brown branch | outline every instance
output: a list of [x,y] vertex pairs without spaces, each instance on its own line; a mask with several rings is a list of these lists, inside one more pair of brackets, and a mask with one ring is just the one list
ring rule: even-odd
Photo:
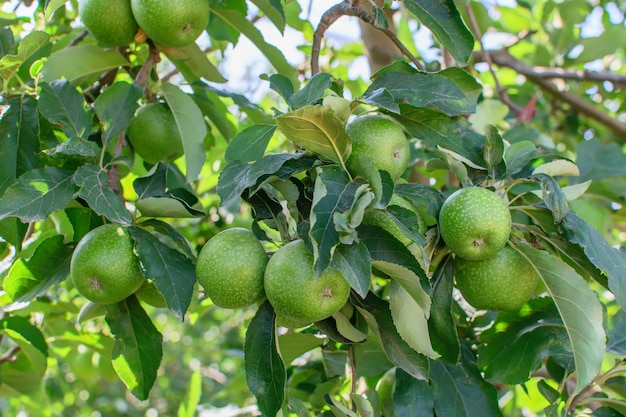
[[78,44],[88,36],[89,32],[88,30],[84,30],[79,36],[71,41],[68,45],[69,47],[74,46]]
[[394,32],[386,28],[382,28],[376,25],[375,19],[362,8],[358,1],[353,1],[345,0],[340,3],[336,4],[324,12],[314,33],[311,57],[311,72],[313,76],[319,72],[319,57],[321,49],[321,42],[327,29],[341,17],[346,16],[350,16],[357,17],[363,21],[371,25],[384,33],[419,70],[425,70],[422,65],[400,41]]
[[[579,96],[570,92],[560,90],[553,82],[546,78],[539,75],[535,69],[527,65],[514,57],[506,50],[490,51],[491,59],[496,65],[511,68],[519,74],[524,75],[527,79],[540,87],[549,93],[558,100],[567,104],[576,111],[596,121],[610,129],[615,134],[622,139],[626,139],[626,124],[620,122],[605,112],[599,109]],[[474,55],[480,60],[485,60],[484,56],[479,52]]]
[[152,68],[156,63],[160,62],[160,52],[152,42],[153,41],[148,40],[149,48],[149,55],[147,59],[137,74],[135,78],[134,83],[146,89],[148,79]]
[[576,81],[610,82],[621,88],[626,86],[626,75],[606,72],[590,71],[578,70],[580,71],[567,71],[560,68],[538,67],[533,67],[533,75],[535,78],[550,79],[562,79]]
[[21,346],[15,346],[1,356],[0,357],[0,364],[4,363],[5,362],[15,362],[17,353],[21,350]]

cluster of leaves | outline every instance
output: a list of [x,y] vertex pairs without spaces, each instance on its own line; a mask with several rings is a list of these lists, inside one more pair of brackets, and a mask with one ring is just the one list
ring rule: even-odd
[[[352,102],[352,111],[374,110],[393,116],[413,139],[411,169],[398,182],[363,158],[354,173],[344,167],[352,147],[343,121],[322,100],[329,94],[344,96],[344,82],[328,73],[317,73],[300,89],[297,72],[246,17],[247,3],[211,1],[210,41],[221,48],[245,35],[261,50],[278,73],[264,77],[288,110],[270,115],[244,97],[217,89],[211,84],[225,79],[198,45],[161,52],[184,77],[190,89],[149,77],[145,86],[135,82],[154,51],[146,44],[105,51],[88,38],[68,47],[81,33],[69,24],[77,16],[60,1],[46,1],[41,10],[55,34],[36,30],[17,40],[9,26],[0,35],[0,74],[5,95],[0,122],[0,237],[10,265],[3,274],[0,325],[0,393],[15,396],[35,395],[45,377],[51,357],[83,345],[110,359],[118,376],[138,399],[148,399],[163,359],[163,335],[150,309],[132,296],[120,303],[101,308],[84,303],[66,280],[73,248],[85,233],[106,221],[128,226],[147,278],[153,280],[173,316],[201,327],[199,316],[206,306],[195,293],[195,247],[212,234],[203,224],[216,195],[206,192],[216,186],[222,209],[237,212],[241,201],[251,208],[252,230],[269,248],[300,237],[315,255],[315,270],[340,269],[353,289],[349,305],[332,317],[305,329],[282,332],[268,303],[260,306],[248,325],[243,348],[247,383],[264,415],[324,413],[338,416],[373,415],[502,416],[499,401],[509,385],[524,385],[534,377],[548,416],[573,414],[592,403],[606,414],[625,413],[623,361],[611,359],[624,355],[625,255],[571,208],[593,181],[624,175],[624,156],[616,146],[590,141],[579,145],[577,165],[551,147],[537,146],[539,133],[520,124],[501,134],[496,127],[479,125],[482,88],[472,73],[454,66],[437,72],[423,72],[401,61],[381,69]],[[458,186],[492,186],[510,205],[515,221],[512,241],[541,277],[543,290],[519,312],[474,312],[454,291],[454,258],[438,238],[437,214],[446,196],[455,188],[443,185],[446,175]],[[178,163],[146,165],[124,144],[124,132],[145,95],[165,100],[173,111],[186,153]],[[474,42],[453,3],[405,1],[405,7],[432,31],[459,63],[468,63]],[[303,27],[297,2],[258,1],[253,2],[281,30]],[[383,212],[414,243],[410,246],[379,227],[361,224],[368,210]],[[199,373],[195,373],[181,415],[191,415],[199,400]],[[247,115],[249,126],[240,130],[228,116],[227,98]],[[407,200],[415,211],[389,203],[393,194]],[[434,178],[429,184],[412,181],[411,170]],[[215,160],[223,162],[218,181],[212,171]],[[375,8],[378,25],[385,26],[384,13]],[[429,230],[419,231],[417,215],[424,219]],[[357,380],[367,388],[356,390]]]

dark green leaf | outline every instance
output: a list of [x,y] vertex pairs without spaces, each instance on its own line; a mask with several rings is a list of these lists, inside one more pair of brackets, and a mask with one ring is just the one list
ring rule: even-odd
[[132,393],[140,400],[146,400],[155,381],[162,357],[162,350],[163,338],[135,296],[131,296],[125,300],[115,304],[108,304],[105,318],[111,332],[114,336],[114,344],[111,356],[114,367],[120,378]]
[[290,96],[288,102],[291,108],[295,110],[305,106],[315,104],[324,96],[325,90],[331,87],[333,77],[330,74],[321,72],[314,75],[305,86],[299,91]]
[[45,337],[39,328],[29,322],[28,318],[16,316],[11,316],[0,319],[0,330],[8,334],[15,339],[12,335],[19,335],[25,343],[26,342],[43,355],[47,357],[48,355],[48,346]]
[[275,321],[276,316],[270,304],[266,301],[259,308],[255,316],[250,323],[246,332],[244,351],[246,378],[251,391],[256,398],[259,410],[268,417],[274,417],[282,407],[285,398],[286,376],[285,366],[278,350]]
[[243,200],[249,204],[253,211],[255,220],[260,221],[258,220],[276,219],[282,215],[283,207],[279,202],[266,191],[261,189],[250,196],[246,191],[242,195]]
[[495,383],[514,384],[520,384],[528,380],[532,372],[539,368],[547,356],[559,355],[571,358],[571,350],[567,333],[554,303],[548,298],[531,300],[529,304],[532,311],[525,309],[513,312],[500,312],[493,326],[480,334],[482,345],[479,345],[478,365],[485,374],[485,378]]
[[416,379],[427,380],[429,371],[429,365],[426,357],[417,353],[401,338],[396,329],[392,318],[388,303],[375,296],[375,295],[370,292],[364,300],[356,297],[351,297],[353,304],[358,307],[359,312],[364,316],[369,326],[378,336],[382,347],[390,361]]
[[53,148],[49,148],[44,151],[46,155],[50,165],[62,165],[69,161],[76,163],[85,163],[94,164],[98,162],[102,151],[99,145],[95,142],[83,139],[74,135],[69,140],[62,142]]
[[79,196],[85,200],[92,210],[98,214],[104,216],[112,222],[128,225],[132,222],[132,216],[120,198],[110,189],[108,173],[96,165],[83,165],[77,171],[74,177],[74,182],[80,187]]
[[373,90],[370,86],[366,95],[358,98],[359,100],[366,104],[377,106],[388,111],[395,113],[400,113],[400,108],[393,94],[385,88],[381,87]]
[[393,204],[386,207],[386,212],[401,230],[404,235],[414,242],[416,242],[422,247],[426,245],[425,237],[420,233],[420,226],[415,212],[409,209]]
[[562,229],[564,234],[569,241],[582,247],[588,259],[599,269],[607,274],[609,288],[613,293],[618,303],[626,310],[626,253],[622,250],[615,249],[606,241],[598,231],[573,212],[569,212],[562,221]]
[[166,237],[175,243],[182,252],[190,259],[195,259],[196,255],[191,248],[189,243],[181,233],[172,225],[163,221],[155,219],[149,219],[141,222],[141,227],[151,227],[158,233]]
[[28,231],[28,224],[22,222],[16,218],[11,217],[0,220],[0,237],[8,243],[12,245],[16,248],[18,252],[22,250],[22,244],[26,235]]
[[438,111],[422,108],[417,110],[411,106],[401,105],[401,115],[392,115],[401,122],[411,136],[421,140],[430,145],[438,145],[462,155],[475,164],[479,166],[484,163],[482,152],[485,141],[484,136],[471,129],[468,121],[462,117],[450,117]]
[[278,126],[272,125],[254,125],[238,133],[233,139],[229,145],[225,153],[225,158],[227,162],[238,160],[244,162],[250,162],[258,160],[263,156],[268,144]]
[[430,361],[430,379],[433,389],[435,414],[439,417],[503,417],[502,413],[498,406],[496,389],[484,380],[475,364],[466,357],[467,353],[463,353],[461,362],[457,365],[441,361]]
[[511,144],[504,152],[504,158],[506,166],[506,175],[511,176],[520,172],[537,154],[537,149],[532,142],[525,140]]
[[17,177],[30,170],[37,168],[39,164],[35,155],[39,152],[39,120],[36,100],[30,94],[8,99],[8,108],[5,109],[0,118],[0,196],[7,187],[15,181]]
[[92,119],[89,113],[86,109],[86,104],[81,94],[66,80],[59,80],[48,83],[41,84],[41,90],[39,104],[39,109],[42,115],[52,123],[60,126],[68,137],[75,136],[84,138],[87,137],[92,127]]
[[425,26],[429,28],[442,44],[451,54],[460,66],[467,64],[472,52],[474,45],[474,39],[471,33],[463,22],[455,4],[454,0],[405,0],[404,3],[408,10],[416,16]]
[[369,290],[372,270],[371,267],[371,259],[367,247],[361,242],[356,242],[350,245],[340,244],[335,248],[329,268],[340,270],[344,277],[354,291],[364,298]]
[[269,77],[265,76],[261,78],[267,79],[270,83],[270,88],[278,93],[288,104],[291,97],[294,93],[294,85],[291,80],[287,77],[281,74],[274,74]]
[[183,320],[191,301],[196,280],[195,267],[194,262],[177,250],[171,248],[163,243],[154,235],[138,227],[129,227],[129,232],[135,241],[135,249],[139,258],[146,277],[154,282],[158,290],[163,296],[168,307],[176,317]]
[[395,389],[393,393],[393,405],[395,416],[430,417],[434,417],[434,400],[432,387],[424,380],[415,379],[400,368],[396,368],[396,378]]
[[532,177],[539,181],[541,188],[543,201],[553,214],[555,223],[561,223],[570,210],[565,194],[562,192],[558,183],[553,177],[545,174],[536,174]]
[[63,243],[64,237],[60,235],[55,235],[40,243],[31,257],[27,260],[21,258],[14,262],[5,279],[3,285],[5,291],[14,302],[26,302],[43,295],[53,285],[65,280],[69,274],[69,263],[73,249]]
[[609,319],[611,325],[608,334],[608,338],[607,351],[615,353],[619,355],[626,355],[626,310],[621,309]]
[[570,267],[566,263],[544,251],[538,250],[521,244],[519,248],[523,254],[530,262],[539,275],[556,305],[569,336],[576,366],[577,378],[576,392],[578,392],[595,377],[600,370],[606,346],[602,305],[599,300],[597,294],[589,288],[588,284]]
[[15,43],[15,39],[13,33],[11,29],[7,27],[3,27],[0,31],[0,57],[10,54],[14,52]]
[[340,243],[339,234],[335,226],[334,217],[335,213],[343,213],[351,208],[360,188],[365,187],[366,183],[362,180],[350,181],[347,173],[338,166],[332,165],[322,168],[318,168],[318,177],[315,185],[314,198],[311,216],[311,227],[309,235],[315,243],[316,250],[314,250],[316,263],[314,268],[318,277],[329,266],[334,248]]
[[143,95],[143,89],[138,85],[125,82],[117,82],[104,90],[94,103],[94,109],[100,121],[102,127],[103,133],[101,137],[104,147],[114,138],[124,132],[129,125],[134,113],[138,107],[138,101]]
[[432,187],[423,184],[409,183],[404,184],[397,184],[395,187],[394,192],[408,200],[416,207],[425,207],[427,213],[431,218],[436,219],[444,200],[444,197],[439,191]]
[[486,137],[486,143],[483,152],[483,156],[489,170],[493,169],[502,162],[504,153],[504,142],[496,127],[492,125],[486,125],[484,129]]
[[161,86],[161,90],[169,107],[172,111],[179,132],[182,140],[185,155],[186,175],[188,181],[192,182],[196,180],[206,159],[206,151],[204,143],[205,136],[207,135],[207,127],[202,114],[200,110],[192,98],[186,94],[178,87],[169,83],[165,83]]
[[615,142],[604,143],[598,138],[587,141],[582,141],[576,149],[577,159],[576,163],[580,171],[580,176],[576,182],[583,182],[591,179],[596,180],[613,177],[621,177],[626,175],[626,155],[622,152],[622,148]]
[[30,170],[18,178],[17,182],[8,187],[0,200],[0,220],[12,216],[17,217],[25,223],[44,220],[53,212],[64,208],[71,199],[74,193],[73,172],[68,170],[52,167]]
[[345,130],[343,121],[336,117],[331,107],[319,105],[309,105],[290,113],[282,114],[276,118],[276,123],[279,129],[289,140],[298,145],[329,160],[343,165],[351,153],[351,141]]
[[431,298],[432,302],[431,306],[430,317],[428,322],[431,341],[435,350],[441,355],[443,360],[452,363],[456,363],[459,357],[460,351],[459,339],[454,319],[451,312],[454,301],[453,295],[454,277],[453,262],[449,256],[446,260],[442,261],[435,272],[432,280],[433,284]]
[[277,29],[283,34],[285,27],[285,18],[284,9],[282,4],[280,0],[252,0],[252,4],[253,2],[265,16],[267,16]]

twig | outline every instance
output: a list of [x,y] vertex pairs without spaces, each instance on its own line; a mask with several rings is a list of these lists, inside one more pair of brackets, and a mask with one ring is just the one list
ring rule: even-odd
[[363,9],[357,1],[352,2],[348,0],[345,0],[340,3],[336,4],[324,12],[314,33],[311,57],[311,72],[313,76],[319,72],[319,58],[321,47],[321,42],[327,29],[342,16],[350,16],[357,17],[384,33],[418,69],[424,70],[423,66],[400,41],[394,32],[386,28],[382,28],[376,25],[375,19]]
[[496,87],[496,91],[501,102],[507,105],[512,112],[517,115],[521,113],[523,109],[512,101],[508,95],[506,89],[501,84],[494,68],[493,67],[493,62],[489,53],[485,48],[482,39],[482,34],[479,27],[471,5],[468,1],[465,6],[469,19],[472,30],[476,39],[478,40],[482,54],[492,76]]
[[71,41],[68,45],[69,47],[74,46],[81,42],[82,42],[89,33],[89,31],[88,30],[84,30],[79,36]]
[[492,60],[496,65],[510,68],[522,75],[532,82],[548,92],[560,101],[566,103],[575,110],[595,120],[608,128],[621,138],[626,140],[626,124],[620,122],[606,113],[600,110],[590,103],[586,101],[581,97],[567,91],[562,91],[551,81],[537,74],[534,68],[527,66],[526,64],[512,56],[507,50],[491,51],[490,56]]
[[156,63],[160,62],[160,52],[152,42],[148,39],[149,49],[149,55],[146,61],[141,68],[137,74],[135,78],[134,83],[145,88],[146,89],[148,79],[152,68]]
[[1,356],[0,357],[0,364],[4,363],[5,362],[14,362],[16,358],[17,353],[21,350],[21,346],[15,346]]

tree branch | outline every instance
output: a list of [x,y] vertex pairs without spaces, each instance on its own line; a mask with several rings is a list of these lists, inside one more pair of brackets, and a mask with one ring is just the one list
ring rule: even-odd
[[391,39],[392,41],[411,62],[420,70],[425,70],[422,65],[399,40],[393,31],[377,26],[373,17],[369,14],[360,6],[358,1],[353,1],[345,0],[328,9],[322,16],[314,34],[311,57],[311,72],[313,76],[319,72],[319,58],[321,47],[321,42],[327,29],[342,16],[350,16],[357,17],[381,31]]
[[[617,136],[626,140],[626,124],[620,122],[605,112],[599,109],[579,96],[570,92],[561,90],[551,81],[539,71],[527,65],[514,57],[506,50],[490,51],[490,56],[493,62],[498,66],[507,67],[512,69],[543,89],[559,100],[569,105],[576,111],[600,123],[610,129]],[[482,62],[486,60],[481,52],[476,52],[475,57]]]

